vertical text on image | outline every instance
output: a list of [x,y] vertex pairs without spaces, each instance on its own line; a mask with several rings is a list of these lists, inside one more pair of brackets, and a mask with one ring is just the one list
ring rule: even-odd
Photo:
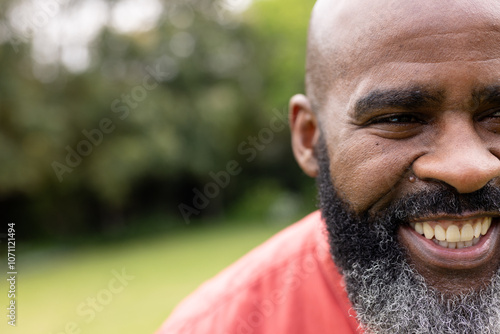
[[9,303],[7,308],[7,312],[8,324],[12,326],[16,326],[16,281],[17,277],[16,264],[16,244],[15,223],[8,223],[8,237],[7,241],[8,265],[7,277],[8,287],[8,293]]

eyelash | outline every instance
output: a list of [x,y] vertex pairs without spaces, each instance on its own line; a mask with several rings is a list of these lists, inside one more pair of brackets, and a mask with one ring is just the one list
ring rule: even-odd
[[405,114],[397,114],[384,116],[375,119],[370,122],[372,124],[378,124],[382,123],[395,124],[395,125],[400,124],[410,124],[419,123],[424,124],[425,122],[416,116],[411,114]]
[[[421,116],[410,113],[395,113],[397,114],[382,115],[373,119],[366,124],[369,125],[384,124],[394,126],[399,126],[423,124],[428,124],[427,120]],[[500,121],[500,109],[492,109],[485,115],[476,120],[478,121],[485,120],[489,118],[493,121],[498,122]]]
[[477,121],[481,122],[482,121],[486,121],[489,119],[493,121],[498,122],[500,119],[500,109],[496,109],[494,108],[488,110],[477,117]]
[[[500,110],[496,110],[486,116],[487,117],[500,117]],[[495,115],[496,114],[498,115]]]

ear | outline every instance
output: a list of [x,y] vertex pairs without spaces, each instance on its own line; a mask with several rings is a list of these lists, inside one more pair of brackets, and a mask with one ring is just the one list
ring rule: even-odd
[[315,177],[318,175],[319,168],[317,159],[314,153],[314,149],[319,138],[320,132],[319,126],[316,114],[312,110],[311,105],[307,97],[301,94],[292,97],[289,104],[289,122],[291,130],[291,135],[292,147],[295,158],[301,168],[308,176]]

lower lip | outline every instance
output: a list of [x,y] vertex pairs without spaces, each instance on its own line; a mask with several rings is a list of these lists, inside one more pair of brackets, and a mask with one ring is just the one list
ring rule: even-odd
[[489,229],[487,234],[481,237],[479,243],[473,246],[459,249],[450,249],[438,245],[433,241],[428,239],[416,232],[413,228],[406,226],[400,229],[399,235],[408,248],[411,256],[416,256],[430,265],[447,269],[471,269],[483,265],[494,257],[495,250],[498,240],[499,224],[495,222]]

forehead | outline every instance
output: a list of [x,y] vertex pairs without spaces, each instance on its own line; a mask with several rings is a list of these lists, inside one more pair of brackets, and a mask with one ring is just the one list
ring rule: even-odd
[[494,1],[385,1],[318,1],[313,14],[313,20],[311,24],[310,37],[324,65],[318,66],[323,73],[330,73],[327,94],[339,99],[342,94],[350,99],[374,89],[389,89],[393,86],[435,86],[428,89],[469,91],[478,87],[497,84],[500,73],[500,2]]

